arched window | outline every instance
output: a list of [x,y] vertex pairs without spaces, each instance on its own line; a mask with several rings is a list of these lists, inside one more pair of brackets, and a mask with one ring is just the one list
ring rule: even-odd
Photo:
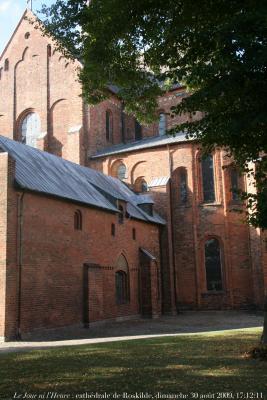
[[239,183],[239,173],[237,169],[235,168],[231,168],[230,173],[231,184],[231,188],[232,200],[235,201],[239,201],[240,199],[240,197],[238,191],[240,190]]
[[106,140],[110,142],[112,142],[113,138],[113,118],[112,114],[110,110],[107,110],[106,113]]
[[136,192],[143,193],[148,191],[148,185],[146,181],[143,177],[138,177],[140,178],[137,178],[134,184],[134,189]]
[[128,303],[130,299],[129,280],[128,264],[126,258],[122,255],[118,258],[117,265],[117,270],[115,273],[115,283],[116,303],[119,304],[123,304]]
[[7,59],[5,59],[4,66],[4,70],[7,71],[9,70],[9,60]]
[[187,172],[185,168],[181,168],[179,172],[180,172],[179,177],[179,187],[180,203],[186,204],[188,195],[187,192]]
[[135,140],[138,141],[136,140],[141,140],[142,138],[142,127],[138,121],[136,119],[135,122]]
[[82,214],[80,210],[76,210],[74,214],[74,229],[77,230],[82,230]]
[[164,136],[166,133],[166,114],[164,113],[160,113],[159,118],[159,136]]
[[118,166],[117,171],[117,177],[121,180],[122,180],[126,179],[126,175],[127,171],[125,164],[122,163]]
[[124,223],[124,210],[123,206],[120,205],[118,208],[119,209],[118,220],[119,223],[122,224]]
[[220,291],[223,289],[222,280],[222,276],[221,253],[220,244],[217,238],[211,238],[205,242],[205,265],[206,271],[207,291]]
[[22,143],[24,143],[32,147],[36,147],[36,143],[37,139],[40,135],[41,127],[40,119],[37,113],[32,112],[27,114],[21,123],[21,139]]
[[211,203],[215,201],[215,190],[214,173],[214,169],[213,156],[211,155],[206,155],[208,156],[203,156],[201,160],[202,180],[203,197],[203,201],[206,203]]
[[115,275],[116,285],[116,303],[119,304],[123,304],[127,303],[128,294],[127,291],[128,291],[127,284],[127,277],[126,273],[122,271],[118,271]]

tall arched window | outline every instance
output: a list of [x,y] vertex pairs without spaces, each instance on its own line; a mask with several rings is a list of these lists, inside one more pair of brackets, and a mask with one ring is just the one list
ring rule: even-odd
[[213,156],[211,155],[206,155],[208,156],[203,156],[201,160],[202,180],[203,197],[203,201],[206,203],[211,203],[215,201],[215,192],[214,171],[214,167]]
[[240,199],[240,197],[238,191],[240,189],[239,184],[239,173],[237,169],[235,168],[231,168],[230,173],[231,184],[231,188],[232,200],[235,201],[239,201]]
[[39,115],[36,113],[32,112],[27,114],[24,118],[21,123],[21,139],[22,143],[24,143],[32,147],[36,147],[37,138],[39,137],[41,129],[41,125]]
[[205,242],[205,263],[206,273],[207,291],[219,291],[223,290],[222,277],[221,252],[219,240],[215,238],[211,238]]
[[159,118],[159,136],[164,136],[166,133],[166,114],[164,113],[160,113]]
[[107,110],[106,113],[106,140],[110,142],[114,141],[113,140],[113,118],[112,114],[110,110]]
[[118,258],[117,265],[117,270],[115,273],[115,283],[116,303],[119,304],[123,304],[128,303],[130,299],[129,280],[128,264],[126,258],[122,255]]
[[142,127],[140,123],[136,120],[135,121],[135,140],[141,140],[142,138]]
[[127,171],[125,164],[122,163],[118,166],[117,171],[117,177],[121,180],[122,180],[126,179],[126,175]]
[[82,214],[80,210],[76,210],[74,214],[74,229],[77,230],[82,230]]
[[185,168],[181,168],[180,171],[179,178],[179,187],[180,203],[185,204],[187,201],[187,172]]

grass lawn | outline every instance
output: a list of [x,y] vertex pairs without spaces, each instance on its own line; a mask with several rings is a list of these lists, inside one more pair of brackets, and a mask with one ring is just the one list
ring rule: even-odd
[[[23,397],[25,392],[36,395],[35,399],[59,399],[62,394],[70,394],[69,399],[88,398],[93,393],[121,393],[126,392],[130,394],[143,392],[164,394],[179,393],[187,394],[187,400],[195,397],[192,392],[196,393],[195,398],[204,399],[219,398],[217,392],[233,392],[233,398],[260,398],[267,399],[267,363],[263,361],[245,359],[242,354],[259,342],[261,329],[255,328],[245,330],[150,339],[87,345],[76,347],[69,347],[19,353],[2,354],[0,358],[0,400],[13,399],[15,391]],[[244,397],[237,392],[254,392],[253,396]],[[47,392],[54,392],[53,396]]]

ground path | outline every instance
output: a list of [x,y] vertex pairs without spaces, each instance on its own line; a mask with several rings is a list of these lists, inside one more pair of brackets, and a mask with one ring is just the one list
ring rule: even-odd
[[66,328],[58,330],[52,330],[36,333],[32,336],[22,341],[12,342],[0,342],[0,353],[14,352],[65,346],[72,346],[96,343],[138,339],[151,338],[165,336],[172,336],[184,334],[191,334],[249,328],[263,326],[263,313],[243,311],[208,311],[206,312],[185,312],[175,316],[165,316],[158,319],[136,319],[127,321],[102,323],[86,329],[79,327]]

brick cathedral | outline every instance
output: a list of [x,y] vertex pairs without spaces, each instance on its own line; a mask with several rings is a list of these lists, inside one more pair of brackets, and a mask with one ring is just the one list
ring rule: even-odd
[[227,309],[261,307],[267,284],[267,247],[261,232],[246,225],[240,212],[244,209],[235,189],[253,189],[253,183],[239,173],[221,148],[203,159],[199,143],[187,140],[183,132],[168,137],[167,130],[182,121],[182,117],[170,118],[170,109],[188,95],[184,87],[177,85],[158,99],[158,122],[148,126],[141,126],[133,116],[125,114],[116,87],[110,86],[111,98],[95,106],[85,104],[81,96],[81,87],[77,77],[80,63],[70,61],[57,51],[52,39],[43,36],[25,17],[34,17],[30,10],[26,10],[0,58],[0,244],[0,338],[22,337],[32,331],[83,324],[87,327],[98,321],[129,318],[139,316],[156,317],[163,313],[172,314],[188,309]]

